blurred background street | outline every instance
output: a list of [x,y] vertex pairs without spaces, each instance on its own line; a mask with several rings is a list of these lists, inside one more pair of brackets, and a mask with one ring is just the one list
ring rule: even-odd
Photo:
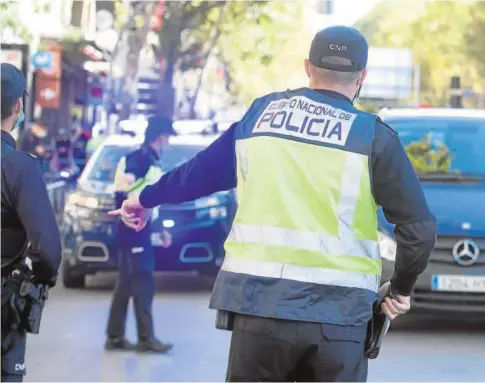
[[[127,352],[107,353],[103,350],[104,334],[114,276],[107,275],[89,280],[89,288],[81,291],[67,290],[61,286],[57,288],[48,304],[42,327],[42,335],[29,338],[27,381],[224,381],[227,361],[230,333],[214,329],[215,312],[207,309],[211,286],[199,278],[184,276],[162,275],[157,278],[157,293],[154,308],[156,332],[162,339],[175,343],[174,349],[167,355],[142,355]],[[485,333],[482,321],[469,319],[449,320],[439,317],[426,317],[411,314],[386,336],[384,347],[378,359],[370,362],[369,381],[392,382],[455,381],[481,382],[485,375]],[[130,313],[128,325],[128,339],[136,339],[134,317]],[[400,374],[396,375],[396,363],[399,363]]]
[[[118,265],[115,220],[106,213],[114,207],[114,175],[121,158],[140,146],[150,115],[170,117],[178,134],[160,160],[160,167],[166,172],[194,157],[242,117],[255,98],[271,92],[309,86],[303,66],[314,33],[328,26],[340,24],[357,27],[369,41],[368,75],[355,106],[378,115],[397,131],[416,172],[438,224],[438,239],[428,268],[416,283],[412,305],[417,312],[399,321],[387,336],[379,359],[370,362],[369,381],[485,381],[485,1],[354,0],[256,1],[175,1],[16,0],[0,2],[1,61],[15,64],[27,77],[29,97],[24,98],[26,121],[15,133],[19,148],[38,157],[62,233],[63,255],[60,278],[47,304],[40,335],[28,337],[26,381],[221,381],[225,379],[230,333],[214,329],[215,312],[207,309],[212,285],[225,256],[223,245],[237,208],[233,189],[182,205],[164,206],[154,210],[152,240],[159,275],[154,310],[155,333],[163,340],[174,344],[174,349],[164,356],[104,351],[107,318]],[[397,253],[391,227],[379,209],[379,233],[384,281],[391,278]],[[171,229],[174,241],[168,249],[162,247],[161,231]],[[130,311],[126,337],[136,342],[135,321]]]

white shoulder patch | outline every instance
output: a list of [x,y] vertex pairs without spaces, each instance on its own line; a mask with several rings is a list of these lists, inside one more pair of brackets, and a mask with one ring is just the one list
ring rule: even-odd
[[253,134],[262,133],[271,133],[279,135],[306,139],[312,141],[337,145],[344,146],[350,133],[354,121],[357,115],[332,106],[327,104],[316,102],[304,96],[298,96],[288,99],[278,100],[271,102],[261,114],[254,127]]

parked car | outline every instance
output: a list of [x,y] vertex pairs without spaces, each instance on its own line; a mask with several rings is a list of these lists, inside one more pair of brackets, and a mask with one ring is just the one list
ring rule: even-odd
[[[430,207],[438,222],[438,237],[428,268],[418,279],[412,297],[412,308],[418,311],[461,313],[485,313],[485,111],[477,111],[462,109],[397,109],[384,111],[380,116],[396,130],[415,168]],[[385,219],[381,210],[379,214],[381,253],[383,264],[383,280],[389,280],[392,275],[396,253],[396,244],[392,233],[393,227]]]
[[[144,136],[116,135],[107,138],[93,155],[79,179],[75,190],[68,198],[63,216],[62,227],[64,256],[62,266],[62,273],[64,285],[69,288],[84,287],[86,275],[104,271],[117,270],[118,262],[115,242],[116,226],[117,220],[107,215],[108,211],[114,209],[114,174],[121,157],[140,146]],[[154,209],[152,220],[153,233],[152,242],[156,249],[156,271],[195,271],[203,275],[215,276],[224,258],[223,244],[228,234],[236,208],[235,200],[233,191],[225,191],[194,201],[178,205],[167,205]],[[214,140],[215,136],[178,136],[171,139],[172,145],[163,154],[160,165],[164,171],[168,171],[190,159]],[[160,233],[164,228],[169,230],[173,237],[173,244],[167,249],[162,248]]]

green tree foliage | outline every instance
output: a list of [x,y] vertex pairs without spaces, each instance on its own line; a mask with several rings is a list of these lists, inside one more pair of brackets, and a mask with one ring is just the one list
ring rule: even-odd
[[431,138],[429,135],[422,140],[411,143],[405,147],[406,152],[411,162],[417,173],[433,172],[435,171],[446,172],[450,170],[451,164],[451,159],[452,155],[448,147],[441,143],[436,149],[431,144]]
[[467,52],[479,69],[484,79],[485,77],[485,2],[477,1],[470,8],[471,20],[465,34]]
[[234,25],[232,20],[227,19],[224,30],[219,41],[218,52],[220,58],[226,62],[230,63],[230,70],[233,81],[232,91],[237,94],[240,100],[246,103],[268,92],[303,86],[307,80],[302,61],[307,57],[312,35],[303,26],[303,2],[275,2],[271,1],[264,4],[246,14]]
[[[485,41],[485,35],[483,31],[483,19],[479,19],[480,12],[485,4],[456,1],[439,1],[419,2],[413,1],[411,6],[409,1],[380,2],[376,8],[357,23],[356,27],[361,30],[373,46],[380,46],[406,48],[412,49],[416,62],[421,68],[422,102],[430,102],[436,106],[445,106],[449,98],[448,91],[451,77],[457,75],[461,76],[463,87],[480,91],[480,73],[477,64],[471,63],[469,46],[473,45],[477,56],[483,53],[483,44],[478,41]],[[471,35],[466,32],[476,28]]]
[[[234,80],[234,91],[240,93],[247,100],[256,95],[255,89],[259,88],[264,92],[264,83],[270,83],[276,78],[281,78],[281,68],[291,64],[291,50],[279,64],[279,68],[272,66],[275,57],[280,54],[285,46],[298,30],[295,20],[295,13],[302,5],[296,2],[253,1],[229,1],[218,33],[217,55],[230,65],[231,76]],[[220,12],[226,6],[225,1],[173,1],[165,3],[163,26],[159,33],[159,45],[155,48],[156,56],[163,59],[167,67],[162,79],[164,91],[160,98],[161,104],[158,108],[166,114],[171,114],[171,102],[169,92],[172,85],[175,68],[184,71],[203,66]],[[295,46],[302,46],[298,41]],[[255,78],[253,73],[260,73]],[[261,72],[261,67],[267,68]]]
[[[0,33],[2,37],[2,41],[4,41],[3,35],[6,30],[10,30],[14,36],[26,42],[30,42],[33,38],[30,27],[24,21],[22,17],[22,7],[24,4],[17,0],[2,0],[0,3]],[[48,12],[51,6],[50,0],[30,0],[29,3],[30,12],[41,14]]]

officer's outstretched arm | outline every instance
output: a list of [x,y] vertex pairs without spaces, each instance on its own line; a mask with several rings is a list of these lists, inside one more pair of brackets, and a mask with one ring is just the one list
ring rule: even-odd
[[437,227],[436,220],[430,211],[417,176],[397,135],[394,132],[383,150],[376,153],[373,160],[373,187],[376,201],[383,209],[386,219],[395,226],[395,236],[397,247],[394,276],[391,281],[392,288],[400,295],[409,296],[418,277],[428,265],[428,261],[435,244]]
[[143,189],[139,198],[142,205],[147,208],[151,208],[161,204],[168,203],[173,204],[191,201],[209,195],[218,191],[230,190],[235,187],[237,182],[236,173],[236,166],[235,145],[234,136],[236,124],[233,124],[230,129],[194,158],[162,176],[158,182]]
[[28,239],[33,247],[33,253],[29,254],[32,259],[32,264],[34,269],[34,273],[43,275],[35,275],[43,282],[52,284],[52,279],[56,277],[61,260],[61,238],[55,215],[47,193],[46,185],[44,181],[36,160],[22,153],[16,159],[16,168],[20,169],[14,182],[13,189],[14,202],[17,213],[27,233]]

